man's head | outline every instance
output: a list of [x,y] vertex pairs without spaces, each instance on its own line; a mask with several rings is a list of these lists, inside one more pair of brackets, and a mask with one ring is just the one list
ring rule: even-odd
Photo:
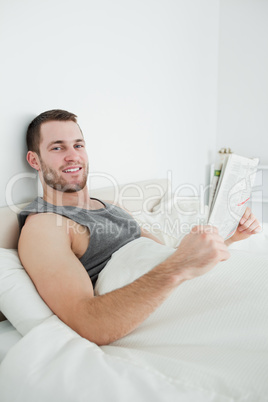
[[28,151],[32,151],[37,153],[37,155],[40,155],[40,151],[39,147],[40,145],[41,129],[41,125],[47,122],[52,121],[74,121],[77,125],[77,116],[74,114],[64,110],[57,109],[53,109],[42,113],[35,118],[29,125],[27,131],[26,139]]
[[88,160],[83,135],[76,121],[76,115],[62,110],[53,110],[42,113],[38,116],[30,123],[27,133],[27,144],[28,148],[27,159],[30,165],[35,169],[39,171],[39,176],[45,191],[47,186],[55,190],[63,192],[76,192],[82,189],[86,186],[88,171]]

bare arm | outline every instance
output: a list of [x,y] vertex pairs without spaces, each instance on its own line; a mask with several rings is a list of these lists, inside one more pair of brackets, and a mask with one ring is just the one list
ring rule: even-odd
[[101,296],[94,297],[92,284],[86,271],[71,249],[71,240],[64,226],[56,226],[56,217],[52,214],[49,216],[39,215],[31,217],[23,229],[19,243],[19,255],[25,268],[43,299],[58,317],[82,336],[99,345],[108,344],[124,336],[133,330],[149,316],[169,295],[182,282],[203,274],[211,269],[217,262],[228,258],[229,254],[223,240],[215,233],[200,233],[198,228],[184,238],[179,247],[172,256],[132,283],[126,286]]

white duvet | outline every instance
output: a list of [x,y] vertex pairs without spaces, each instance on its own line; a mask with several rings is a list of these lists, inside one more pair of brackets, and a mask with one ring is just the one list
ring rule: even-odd
[[[55,316],[50,317],[33,329],[10,350],[0,367],[0,382],[1,402],[41,402],[124,401],[135,402],[139,401],[220,402],[230,401],[257,402],[268,401],[268,258],[232,249],[230,260],[219,264],[209,273],[179,286],[167,300],[137,329],[122,339],[101,348],[79,336]],[[169,256],[175,249],[160,245],[148,239],[140,238],[128,244],[115,253],[99,277],[96,288],[98,294],[105,293],[129,283]]]

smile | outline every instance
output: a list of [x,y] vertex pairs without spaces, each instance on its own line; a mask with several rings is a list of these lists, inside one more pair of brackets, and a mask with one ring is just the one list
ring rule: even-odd
[[81,167],[77,167],[75,168],[71,168],[63,170],[64,173],[72,173],[77,172],[82,169]]

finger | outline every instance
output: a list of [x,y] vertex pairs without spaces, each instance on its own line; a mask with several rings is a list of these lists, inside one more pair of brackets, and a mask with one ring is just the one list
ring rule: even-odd
[[247,229],[254,221],[256,219],[254,215],[251,214],[244,222],[245,223],[241,224],[241,220],[238,227],[238,230],[242,232],[243,231]]
[[[208,245],[212,245],[214,242],[214,245],[218,248],[224,249],[227,248],[225,244],[224,238],[216,232],[210,232],[205,234],[207,235],[206,239],[208,243]],[[200,234],[202,234],[201,232]]]
[[242,224],[248,219],[251,214],[251,209],[248,207],[247,207],[239,223]]
[[243,231],[246,233],[254,233],[252,232],[258,233],[261,229],[261,227],[258,221],[259,220],[254,220],[252,224],[246,229]]
[[208,233],[206,234],[218,233],[218,228],[214,226],[210,225],[196,225],[198,226],[194,226],[191,231],[193,233]]
[[252,226],[252,225],[256,227],[261,225],[260,224],[259,222],[253,214],[251,214],[247,221],[243,224],[244,225],[239,226],[238,230],[241,232],[246,230]]
[[222,241],[224,242],[221,241],[217,243],[217,245],[218,249],[222,251],[225,251],[229,252],[228,250],[228,246],[226,244],[224,240]]
[[213,235],[213,239],[218,243],[224,245],[224,247],[226,247],[225,244],[224,238],[220,235],[218,233],[214,233]]
[[218,243],[224,243],[224,241],[223,237],[219,235],[217,227],[210,225],[200,225],[198,226],[194,226],[196,227],[192,228],[191,232],[197,234],[204,234],[208,235],[207,240],[211,239]]

